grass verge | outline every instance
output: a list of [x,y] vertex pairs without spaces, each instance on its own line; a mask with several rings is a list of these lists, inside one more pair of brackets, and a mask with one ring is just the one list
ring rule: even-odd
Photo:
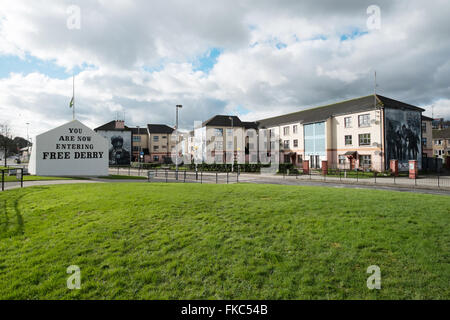
[[[450,197],[372,190],[270,185],[228,185],[110,183],[49,186],[43,186],[0,192],[0,299],[290,299],[450,299],[450,267]],[[366,285],[367,268],[373,264],[381,268],[382,290],[369,290]],[[81,290],[68,290],[66,268],[74,264],[81,268]]]

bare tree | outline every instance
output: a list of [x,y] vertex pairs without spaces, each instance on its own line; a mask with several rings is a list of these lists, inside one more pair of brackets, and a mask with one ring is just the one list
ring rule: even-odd
[[0,124],[0,146],[4,151],[4,163],[5,167],[7,166],[7,162],[8,152],[10,150],[11,146],[11,138],[12,138],[11,134],[11,130],[8,124],[6,123],[2,123],[4,124]]

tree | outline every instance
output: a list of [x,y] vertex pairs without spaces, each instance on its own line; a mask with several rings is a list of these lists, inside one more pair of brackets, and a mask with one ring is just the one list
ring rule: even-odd
[[5,168],[7,165],[7,158],[9,154],[10,156],[12,149],[13,151],[16,147],[11,138],[11,130],[7,123],[2,123],[4,124],[0,124],[0,146],[4,152],[4,162]]

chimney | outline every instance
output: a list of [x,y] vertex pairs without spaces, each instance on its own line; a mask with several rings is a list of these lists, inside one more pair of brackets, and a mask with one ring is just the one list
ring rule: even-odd
[[115,128],[118,129],[124,129],[125,125],[124,124],[124,120],[116,120],[115,123]]

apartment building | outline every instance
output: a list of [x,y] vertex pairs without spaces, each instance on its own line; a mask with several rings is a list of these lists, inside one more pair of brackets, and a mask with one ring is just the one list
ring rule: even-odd
[[194,153],[192,158],[199,162],[214,163],[231,163],[236,162],[241,163],[258,162],[257,143],[258,128],[256,122],[245,122],[240,120],[237,116],[225,115],[217,115],[205,121],[195,128],[193,138],[191,135],[191,141],[188,149]]
[[433,157],[433,132],[432,125],[433,119],[422,115],[422,154],[423,158]]
[[437,129],[432,131],[433,147],[433,155],[438,158],[443,159],[450,156],[450,128],[446,128],[444,129]]
[[308,160],[310,168],[321,168],[323,161],[327,161],[328,167],[355,169],[356,168],[381,171],[389,168],[389,160],[398,159],[400,170],[408,170],[408,160],[413,159],[418,161],[421,168],[422,148],[422,126],[421,113],[425,110],[415,106],[378,95],[371,95],[320,107],[313,108],[285,115],[257,121],[258,129],[268,129],[272,135],[278,136],[280,147],[280,161],[300,165],[303,160]]
[[176,139],[174,133],[175,129],[164,124],[147,124],[148,138],[148,145],[150,156],[150,162],[169,163],[171,162],[171,155],[176,146]]
[[132,162],[151,162],[151,157],[149,147],[149,136],[147,127],[138,127],[134,128],[131,128],[132,134]]
[[129,127],[125,126],[124,120],[114,120],[94,129],[94,131],[98,133],[107,139],[110,143],[109,148],[109,165],[129,165],[132,159],[132,131]]

